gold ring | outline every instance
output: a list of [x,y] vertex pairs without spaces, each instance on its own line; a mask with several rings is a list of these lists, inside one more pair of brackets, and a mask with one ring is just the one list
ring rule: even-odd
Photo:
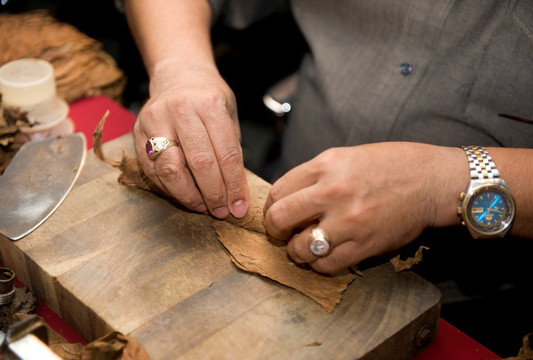
[[309,245],[311,252],[315,255],[320,257],[329,254],[331,247],[328,236],[325,231],[317,226],[314,226],[311,230],[308,237],[309,241]]
[[170,140],[165,137],[152,137],[146,141],[146,150],[148,157],[152,160],[154,160],[161,155],[161,153],[167,149],[172,146],[179,146],[179,142],[175,140]]

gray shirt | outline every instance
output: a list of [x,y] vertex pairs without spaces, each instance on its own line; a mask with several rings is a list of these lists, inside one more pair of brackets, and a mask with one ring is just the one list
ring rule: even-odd
[[[412,141],[449,146],[474,145],[517,147],[533,147],[533,124],[525,120],[533,118],[533,2],[525,0],[475,0],[405,0],[401,1],[371,0],[291,0],[290,6],[310,49],[301,64],[298,91],[283,142],[282,167],[283,172],[312,158],[327,148],[385,141]],[[210,0],[216,16],[225,16],[226,21],[236,26],[244,26],[284,2],[275,0]]]

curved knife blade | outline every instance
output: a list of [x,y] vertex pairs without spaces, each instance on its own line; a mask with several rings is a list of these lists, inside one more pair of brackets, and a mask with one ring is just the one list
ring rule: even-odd
[[20,148],[0,179],[0,233],[12,240],[19,240],[34,230],[46,220],[59,206],[71,190],[84,164],[86,155],[86,141],[83,133],[75,133],[62,136],[27,142]]

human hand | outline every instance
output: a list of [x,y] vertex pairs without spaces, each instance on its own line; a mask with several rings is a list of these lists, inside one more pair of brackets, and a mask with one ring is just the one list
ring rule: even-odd
[[[216,69],[191,67],[184,71],[167,66],[152,75],[150,86],[150,98],[140,112],[133,130],[134,143],[139,162],[146,175],[162,190],[188,208],[200,212],[208,211],[218,218],[224,218],[230,214],[239,218],[245,215],[249,202],[249,192],[244,170],[235,96]],[[154,161],[147,156],[146,141],[152,137],[163,137],[178,141],[179,145],[167,148]]]
[[[290,171],[273,184],[264,208],[264,224],[269,234],[277,238],[290,240],[287,248],[290,256],[296,263],[308,263],[318,272],[333,273],[356,264],[365,259],[395,250],[415,239],[425,227],[451,225],[459,222],[456,212],[458,196],[468,181],[468,166],[462,150],[414,143],[380,143],[360,146],[329,149],[310,161]],[[310,251],[308,238],[313,225],[317,224],[328,234],[331,250],[326,256],[318,257]]]

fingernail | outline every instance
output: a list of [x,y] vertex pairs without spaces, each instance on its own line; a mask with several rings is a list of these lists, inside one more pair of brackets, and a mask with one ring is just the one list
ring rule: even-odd
[[242,200],[237,200],[239,201],[234,202],[231,209],[232,215],[237,218],[241,218],[245,216],[248,208],[246,203]]
[[216,209],[214,209],[212,213],[215,217],[220,218],[225,218],[229,215],[229,211],[228,208],[229,207],[223,206]]

